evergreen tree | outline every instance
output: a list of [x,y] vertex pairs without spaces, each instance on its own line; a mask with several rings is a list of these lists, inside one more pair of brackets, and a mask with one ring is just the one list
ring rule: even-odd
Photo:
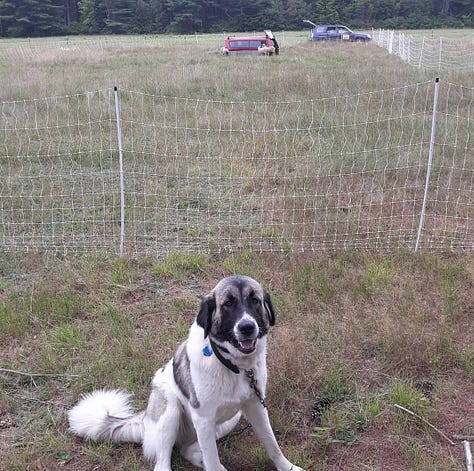
[[4,37],[11,36],[11,28],[14,24],[16,16],[15,14],[16,10],[16,6],[14,1],[8,0],[0,0],[0,35]]
[[393,29],[474,26],[474,0],[337,0],[247,0],[0,0],[0,37],[21,36],[41,36],[83,32],[92,34],[111,33],[134,33],[173,32],[177,33],[254,31],[288,29],[300,29],[304,27],[302,20],[307,19],[319,23],[342,23],[354,28],[380,27]]
[[[30,37],[45,36],[61,34],[63,30],[63,7],[56,4],[51,0],[16,0],[13,16],[11,13],[11,2],[7,1],[0,4],[0,18],[6,16],[6,32],[8,36]],[[3,13],[5,8],[5,14]]]
[[136,0],[105,0],[105,4],[107,13],[105,21],[105,32],[117,34],[124,34],[128,32],[133,24],[136,7]]
[[155,31],[156,25],[156,16],[155,11],[152,4],[147,2],[144,0],[137,0],[135,12],[133,22],[134,27],[133,28],[133,33],[142,33],[149,34]]
[[371,0],[353,0],[345,10],[347,17],[351,18],[351,26],[356,27],[361,27],[366,24],[370,24],[373,20],[374,16],[374,6]]
[[202,21],[203,31],[208,32],[218,31],[222,31],[219,25],[224,15],[220,0],[202,0]]
[[95,12],[94,8],[95,0],[80,0],[79,3],[80,21],[86,28],[88,32],[93,32],[93,26],[95,23]]
[[240,2],[241,6],[240,25],[243,31],[260,31],[267,28],[274,28],[273,25],[278,23],[278,19],[280,16],[278,6],[275,0],[248,0]]
[[91,34],[97,34],[103,32],[105,25],[105,21],[107,17],[107,9],[104,0],[80,0],[79,3],[80,19],[81,23],[86,31]]
[[170,19],[168,26],[168,31],[176,33],[186,33],[188,34],[202,31],[202,26],[203,22],[202,17],[202,7],[193,0],[165,0],[164,2],[166,10]]
[[444,17],[455,15],[461,17],[471,17],[472,20],[474,20],[474,3],[470,0],[434,0],[433,3],[434,3],[433,8],[434,12]]
[[282,10],[282,15],[283,23],[282,28],[290,30],[299,30],[304,26],[302,21],[305,19],[311,19],[311,15],[307,3],[303,0],[285,0]]
[[78,0],[57,0],[58,7],[59,6],[63,5],[63,9],[64,25],[67,27],[74,23],[77,23],[79,20],[79,15]]
[[339,14],[337,10],[335,5],[334,0],[317,0],[315,7],[316,7],[317,23],[339,23]]

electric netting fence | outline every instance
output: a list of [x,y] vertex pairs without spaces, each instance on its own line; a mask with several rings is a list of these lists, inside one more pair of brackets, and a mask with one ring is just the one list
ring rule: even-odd
[[0,246],[3,251],[101,252],[134,254],[166,254],[174,251],[213,253],[246,250],[264,252],[360,249],[371,250],[474,250],[474,154],[472,146],[474,89],[453,84],[426,82],[385,90],[310,100],[281,102],[238,102],[157,96],[129,90],[101,90],[77,95],[0,102]]
[[471,34],[466,34],[463,38],[433,37],[416,37],[410,34],[388,30],[374,30],[373,33],[374,40],[377,45],[388,50],[389,53],[400,57],[405,62],[419,68],[438,71],[459,71],[474,72],[474,40]]

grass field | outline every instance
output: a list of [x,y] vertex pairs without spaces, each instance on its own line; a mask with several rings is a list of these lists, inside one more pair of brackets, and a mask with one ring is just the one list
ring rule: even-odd
[[[199,295],[205,293],[223,274],[238,273],[254,276],[270,291],[277,313],[277,325],[270,335],[268,405],[278,439],[288,458],[308,470],[427,471],[460,471],[464,469],[461,442],[451,445],[424,422],[396,409],[395,404],[408,408],[447,434],[474,434],[474,323],[474,257],[470,254],[390,252],[386,253],[344,252],[301,254],[257,254],[243,250],[230,255],[198,255],[177,253],[137,259],[102,255],[56,256],[49,254],[0,253],[0,470],[148,470],[138,446],[86,443],[69,434],[65,412],[83,392],[99,387],[121,387],[134,393],[136,407],[145,406],[151,374],[171,356],[196,314]],[[373,45],[309,44],[300,32],[294,42],[287,33],[279,58],[220,57],[218,38],[190,44],[118,45],[102,48],[36,48],[34,54],[19,55],[8,67],[0,67],[3,99],[24,99],[80,93],[112,86],[171,96],[226,100],[299,100],[392,88],[435,78],[428,72],[412,68]],[[264,453],[244,421],[235,433],[218,445],[223,462],[230,471],[272,470]],[[474,75],[453,70],[441,74],[441,80],[474,87]],[[194,469],[175,455],[174,470]]]
[[[0,407],[2,469],[146,470],[137,446],[86,443],[68,434],[65,413],[82,392],[101,387],[121,387],[133,392],[137,408],[145,405],[152,371],[161,366],[181,341],[198,309],[197,295],[207,292],[217,279],[228,273],[244,273],[259,279],[271,293],[277,312],[277,325],[270,336],[268,401],[271,417],[281,445],[292,460],[312,470],[463,470],[461,445],[452,446],[425,424],[395,409],[394,403],[410,409],[448,434],[471,434],[474,426],[474,353],[472,349],[474,264],[471,257],[403,254],[379,255],[345,253],[320,256],[273,256],[244,253],[235,256],[215,257],[172,255],[162,261],[150,260],[108,259],[98,256],[62,259],[49,256],[2,256],[0,295],[1,384]],[[252,432],[242,423],[237,434],[220,443],[220,451],[228,470],[270,470],[260,445],[254,441]],[[177,456],[174,461],[175,470],[193,470]]]
[[[17,53],[11,67],[0,70],[7,98],[2,104],[0,114],[4,126],[1,161],[8,177],[0,195],[6,222],[0,233],[6,247],[47,247],[61,251],[86,250],[95,245],[108,252],[117,253],[120,224],[120,196],[112,87],[119,86],[124,146],[126,253],[143,254],[153,239],[156,247],[172,244],[172,250],[186,250],[187,244],[211,247],[213,251],[228,250],[227,236],[237,247],[314,248],[314,242],[329,247],[363,246],[414,247],[422,201],[430,134],[434,81],[433,74],[405,64],[374,44],[312,44],[300,33],[284,33],[281,56],[272,58],[224,57],[217,52],[222,40],[215,35],[177,46],[175,38],[155,38],[155,42],[139,44],[140,38],[115,38],[72,39],[67,43],[41,41],[12,49]],[[472,247],[468,227],[473,218],[471,166],[463,163],[468,148],[472,90],[461,88],[472,83],[472,73],[454,69],[441,73],[440,102],[435,166],[431,196],[435,198],[430,207],[425,234],[426,247]]]
[[[212,35],[196,42],[190,38],[177,45],[175,37],[159,37],[156,44],[146,45],[136,43],[136,37],[121,42],[119,38],[91,40],[93,47],[86,47],[62,48],[48,40],[43,48],[40,42],[28,41],[32,46],[13,55],[8,67],[0,68],[3,99],[25,99],[78,93],[117,86],[121,89],[139,89],[149,93],[200,98],[260,100],[284,100],[339,96],[349,93],[385,89],[434,78],[433,72],[406,66],[399,60],[373,44],[364,47],[354,44],[312,44],[307,40],[308,32],[286,32],[280,40],[282,44],[281,56],[270,61],[256,61],[248,57],[228,58],[219,56],[223,35]],[[473,86],[472,73],[453,70],[441,73],[441,80]],[[460,45],[464,44],[465,35],[473,35],[472,30],[462,30]],[[0,43],[0,52],[12,49],[11,43]],[[445,31],[447,37],[457,37],[458,31]],[[114,41],[110,47],[96,47],[108,42]]]

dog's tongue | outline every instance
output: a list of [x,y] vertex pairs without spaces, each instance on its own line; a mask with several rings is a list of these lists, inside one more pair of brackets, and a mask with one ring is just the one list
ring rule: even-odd
[[250,350],[250,349],[254,348],[254,340],[245,340],[240,342],[241,347],[246,350]]

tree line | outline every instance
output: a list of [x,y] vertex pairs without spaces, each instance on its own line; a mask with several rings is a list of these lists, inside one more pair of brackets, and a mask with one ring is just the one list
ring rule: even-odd
[[167,33],[186,34],[216,32],[275,30],[299,30],[304,28],[303,20],[308,19],[316,23],[342,23],[354,28],[414,29],[419,28],[474,27],[474,2],[470,0],[337,0],[247,0],[0,0],[0,37],[33,37],[72,34],[146,34]]

